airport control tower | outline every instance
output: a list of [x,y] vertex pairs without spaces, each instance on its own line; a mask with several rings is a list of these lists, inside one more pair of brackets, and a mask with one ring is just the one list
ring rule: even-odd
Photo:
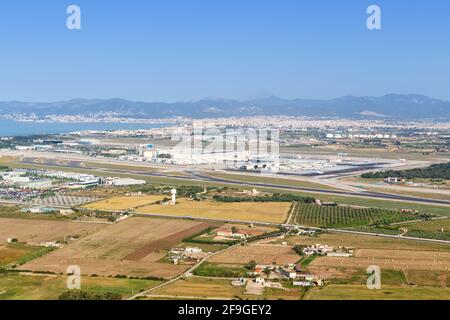
[[176,189],[172,189],[171,191],[172,197],[172,205],[176,205],[176,197],[177,191]]

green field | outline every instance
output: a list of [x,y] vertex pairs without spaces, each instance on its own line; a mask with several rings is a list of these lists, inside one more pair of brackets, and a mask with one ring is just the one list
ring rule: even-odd
[[225,265],[205,262],[198,267],[194,271],[194,275],[208,277],[228,277],[233,278],[246,277],[248,270],[241,266],[237,265],[236,266],[230,265]]
[[10,244],[0,244],[0,269],[3,268],[11,267],[15,265],[21,265],[38,258],[52,251],[54,249],[44,247],[32,246],[20,243],[12,243]]
[[[59,295],[67,290],[66,285],[67,277],[54,275],[37,275],[13,273],[0,274],[0,300],[53,300],[58,299]],[[130,279],[107,278],[95,277],[82,277],[81,282],[81,289],[85,291],[96,293],[105,293],[109,292],[119,294],[124,298],[140,292],[142,290],[150,288],[160,283],[160,282],[152,280]]]
[[375,227],[369,226],[361,226],[350,229],[357,231],[368,232],[380,234],[397,235],[403,234],[404,236],[411,237],[433,239],[450,241],[450,233],[449,229],[450,225],[450,219],[441,219],[429,221],[414,222],[410,223],[398,224],[386,226]]
[[420,219],[420,216],[412,213],[403,213],[399,211],[392,211],[375,208],[365,208],[357,209],[349,207],[331,206],[322,206],[306,204],[297,204],[293,212],[291,220],[288,222],[303,225],[322,227],[342,227],[361,226],[377,224],[385,225],[392,223],[418,219]]

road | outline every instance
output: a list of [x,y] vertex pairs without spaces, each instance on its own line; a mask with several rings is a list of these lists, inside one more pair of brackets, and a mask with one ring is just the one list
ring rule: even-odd
[[157,177],[180,180],[187,181],[201,181],[233,185],[239,185],[251,187],[258,187],[294,191],[322,194],[342,196],[349,196],[376,199],[407,202],[411,202],[428,205],[445,206],[450,207],[450,201],[395,194],[386,193],[371,191],[366,191],[332,190],[292,186],[279,185],[273,183],[251,182],[247,182],[240,180],[229,179],[213,177],[206,174],[187,169],[183,171],[188,176],[172,175],[160,172],[152,172],[136,170],[112,168],[103,168],[85,166],[81,160],[58,161],[54,159],[25,157],[22,162],[28,164],[38,164],[64,168],[86,169],[114,175],[115,174],[130,174],[149,177]]

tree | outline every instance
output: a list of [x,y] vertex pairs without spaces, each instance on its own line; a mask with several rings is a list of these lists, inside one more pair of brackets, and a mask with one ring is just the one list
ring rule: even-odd
[[122,298],[121,294],[109,292],[101,293],[95,293],[86,291],[78,290],[69,290],[64,292],[59,296],[59,300],[121,300]]
[[254,270],[256,267],[256,261],[252,260],[244,267],[249,270]]
[[234,226],[233,226],[231,230],[232,230],[232,234],[237,234],[238,232],[238,228]]

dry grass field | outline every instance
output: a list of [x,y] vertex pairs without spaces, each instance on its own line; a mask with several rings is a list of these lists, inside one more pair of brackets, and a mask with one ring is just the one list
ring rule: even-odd
[[[393,250],[367,250],[365,257],[358,256],[349,258],[329,257],[320,257],[314,260],[308,267],[311,271],[318,271],[322,268],[338,267],[353,268],[366,268],[372,265],[378,265],[381,269],[400,270],[417,270],[440,271],[450,271],[450,259],[447,257],[439,256],[438,253],[432,252],[424,252],[402,251],[398,257],[392,256]],[[411,254],[410,258],[407,254]]]
[[33,252],[33,247],[28,246],[24,245],[8,244],[4,244],[0,243],[0,267],[13,263],[25,255]]
[[180,199],[176,206],[166,205],[149,205],[138,209],[136,212],[148,214],[155,214],[184,217],[194,217],[224,220],[250,221],[259,222],[282,223],[286,220],[288,211],[291,203],[255,203],[251,202],[231,203],[208,201],[190,201],[186,199]]
[[233,264],[246,264],[253,260],[258,264],[270,264],[275,263],[279,265],[294,263],[300,260],[301,257],[294,252],[290,246],[276,245],[256,245],[238,246],[214,256],[207,261],[214,263]]
[[424,287],[416,287],[382,286],[381,290],[369,290],[366,286],[358,285],[329,285],[322,288],[313,288],[306,294],[305,299],[310,300],[429,300],[446,300],[450,299],[450,288]]
[[450,229],[450,219],[441,219],[439,220],[426,221],[410,223],[402,225],[402,226],[411,230],[419,230],[437,232],[441,232],[443,228],[447,233]]
[[149,196],[141,196],[143,197],[135,196],[128,196],[114,197],[104,200],[86,205],[83,207],[92,210],[119,211],[130,210],[142,206],[152,204],[159,201],[163,200],[164,197],[160,195],[151,195]]
[[62,239],[66,236],[77,236],[81,237],[101,229],[104,228],[104,225],[98,224],[80,223],[61,221],[40,220],[32,219],[24,219],[0,218],[0,243],[6,243],[8,238],[14,238],[23,243],[38,245],[44,242]]
[[207,228],[210,224],[200,222],[165,219],[141,218],[129,218],[119,223],[106,227],[95,233],[79,240],[50,254],[26,264],[20,267],[25,270],[46,271],[64,273],[69,265],[79,265],[83,275],[99,275],[103,276],[126,275],[140,277],[146,277],[171,278],[187,269],[188,265],[180,265],[166,264],[158,262],[170,248],[180,243],[184,238]]
[[390,238],[360,235],[339,233],[322,233],[315,237],[297,236],[289,237],[282,240],[273,241],[275,242],[273,243],[286,242],[292,245],[310,245],[319,243],[337,247],[338,246],[353,247],[359,249],[380,249],[403,250],[441,251],[450,252],[450,246],[445,244],[430,243]]

